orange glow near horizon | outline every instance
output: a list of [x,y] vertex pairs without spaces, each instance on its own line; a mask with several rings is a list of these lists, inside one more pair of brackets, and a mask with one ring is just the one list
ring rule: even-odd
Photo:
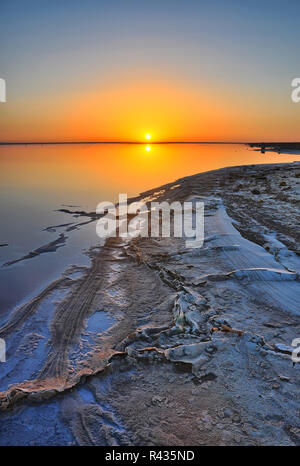
[[1,107],[0,121],[2,141],[113,141],[141,142],[155,138],[155,142],[164,141],[174,142],[179,141],[229,141],[294,140],[299,128],[300,119],[297,105],[291,106],[289,115],[283,111],[273,111],[273,101],[265,97],[264,103],[260,107],[261,96],[241,95],[234,99],[231,93],[218,92],[208,83],[203,82],[202,86],[194,87],[191,83],[178,80],[138,77],[129,77],[121,81],[110,81],[97,86],[95,82],[87,91],[71,89],[59,95],[35,95],[28,101],[24,99],[9,101]]

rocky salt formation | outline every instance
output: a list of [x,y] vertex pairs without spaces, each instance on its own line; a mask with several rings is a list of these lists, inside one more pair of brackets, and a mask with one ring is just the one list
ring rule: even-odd
[[175,201],[200,200],[205,202],[205,240],[202,249],[187,249],[183,238],[137,238],[130,241],[114,238],[108,239],[104,245],[89,252],[92,262],[90,268],[72,268],[30,301],[14,311],[0,330],[0,337],[7,341],[8,351],[7,363],[1,365],[0,424],[0,444],[152,445],[298,445],[300,441],[299,400],[300,365],[291,362],[292,340],[300,337],[299,181],[300,165],[296,164],[234,167],[191,176],[142,194],[139,199]]

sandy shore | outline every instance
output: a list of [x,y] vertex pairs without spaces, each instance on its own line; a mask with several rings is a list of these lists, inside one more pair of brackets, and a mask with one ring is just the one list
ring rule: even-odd
[[[139,199],[174,200],[202,200],[205,204],[205,242],[201,249],[187,249],[183,239],[138,238],[130,241],[111,238],[101,247],[90,250],[91,268],[74,267],[13,313],[0,331],[0,337],[6,340],[11,357],[2,366],[0,405],[0,444],[160,445],[300,445],[299,398],[300,364],[293,365],[291,355],[293,339],[300,338],[300,306],[299,191],[300,163],[285,164],[233,167],[184,178],[141,195]],[[95,214],[80,213],[94,221]]]

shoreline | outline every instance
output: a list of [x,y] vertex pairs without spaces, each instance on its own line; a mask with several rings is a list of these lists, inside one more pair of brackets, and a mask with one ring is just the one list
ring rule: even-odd
[[[299,273],[299,247],[297,243],[297,210],[299,206],[299,169],[296,164],[265,164],[225,168],[183,178],[143,193],[134,200],[162,191],[157,200],[171,200],[204,199],[207,229],[204,248],[194,251],[185,249],[182,239],[175,238],[163,239],[143,238],[127,241],[116,238],[108,239],[99,251],[91,251],[92,264],[80,278],[51,284],[37,299],[25,305],[0,332],[0,337],[8,338],[12,331],[21,336],[27,321],[29,335],[39,333],[50,349],[41,366],[37,363],[36,378],[28,382],[22,381],[0,395],[1,410],[22,403],[44,403],[52,397],[64,414],[62,427],[70,429],[76,444],[140,444],[187,445],[190,440],[199,444],[278,444],[295,444],[295,435],[290,427],[298,422],[294,417],[295,404],[284,391],[287,382],[297,401],[298,372],[293,371],[289,353],[283,352],[278,345],[288,345],[300,326],[297,310],[300,286],[298,278],[290,280],[292,273]],[[59,289],[66,292],[48,317],[49,336],[44,336],[36,321],[46,299]],[[113,325],[103,332],[97,332],[103,311],[113,319]],[[274,407],[268,398],[275,389],[283,408]],[[93,420],[100,429],[98,433],[78,424],[80,416],[88,427]],[[99,323],[92,324],[90,334],[86,331],[90,317],[99,315]],[[18,421],[6,410],[3,415],[12,419],[11,439]],[[258,398],[250,398],[243,385],[252,384],[252,391]],[[91,394],[86,402],[79,393],[82,387]],[[260,426],[258,420],[265,415],[268,426]],[[266,402],[262,407],[259,401],[259,390]],[[113,427],[105,425],[105,418],[111,419]],[[82,345],[84,353],[77,352],[78,345]],[[268,368],[260,365],[267,360]]]

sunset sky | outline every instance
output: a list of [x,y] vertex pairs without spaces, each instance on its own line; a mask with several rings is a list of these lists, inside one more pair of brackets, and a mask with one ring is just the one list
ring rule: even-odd
[[7,103],[0,105],[0,141],[72,141],[143,141],[146,133],[151,133],[153,141],[214,141],[299,140],[300,105],[291,101],[291,80],[300,75],[299,57],[300,43],[299,27],[300,1],[271,0],[246,2],[238,1],[146,0],[60,0],[1,0],[0,9],[1,24],[0,35],[0,77],[5,79],[7,84]]

